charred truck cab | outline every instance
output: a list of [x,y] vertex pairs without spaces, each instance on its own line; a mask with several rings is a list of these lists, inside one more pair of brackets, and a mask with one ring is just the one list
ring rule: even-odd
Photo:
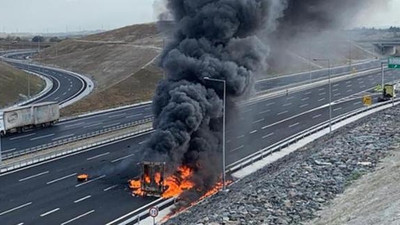
[[164,185],[165,165],[167,164],[164,162],[143,162],[142,165],[142,174],[140,178],[141,182],[141,190],[148,196],[153,196],[158,197],[162,196],[162,195],[166,189]]

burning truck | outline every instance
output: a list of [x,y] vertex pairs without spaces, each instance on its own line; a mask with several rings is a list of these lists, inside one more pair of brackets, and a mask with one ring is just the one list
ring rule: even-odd
[[135,179],[129,180],[129,186],[133,191],[133,195],[138,196],[150,196],[168,198],[175,197],[179,195],[186,190],[190,189],[194,187],[194,183],[190,180],[193,174],[193,170],[186,166],[182,166],[178,168],[176,172],[172,175],[166,176],[166,162],[142,162],[141,166],[142,168],[141,174],[139,178]]
[[167,188],[164,183],[165,167],[165,162],[142,162],[142,172],[140,178],[137,180],[130,180],[129,183],[130,188],[134,190],[134,194],[142,196],[152,196],[161,197]]

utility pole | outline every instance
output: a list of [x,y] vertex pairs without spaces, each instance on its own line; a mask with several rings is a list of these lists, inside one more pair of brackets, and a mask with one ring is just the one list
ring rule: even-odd
[[226,188],[226,81],[221,79],[217,79],[206,77],[203,79],[205,80],[224,83],[223,84],[223,130],[222,157],[222,174],[223,190],[227,189]]

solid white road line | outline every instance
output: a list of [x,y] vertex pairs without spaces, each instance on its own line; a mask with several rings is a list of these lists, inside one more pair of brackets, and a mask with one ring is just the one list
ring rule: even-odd
[[18,223],[20,224],[16,224],[19,225],[23,225],[25,223]]
[[17,149],[15,148],[11,148],[13,149],[9,149],[1,152],[3,153],[3,154],[8,152],[15,151]]
[[292,128],[299,125],[300,123],[299,122],[294,124],[293,124],[288,127],[291,128]]
[[40,215],[40,217],[44,217],[51,214],[60,210],[60,208],[55,208],[57,209],[54,209]]
[[30,205],[33,203],[31,202],[29,202],[11,209],[1,212],[0,215],[1,216],[14,211]]
[[[103,145],[90,148],[77,152],[67,155],[56,158],[51,159],[33,164],[20,168],[15,169],[7,172],[1,173],[0,172],[0,177],[1,177],[15,173],[32,168],[37,167],[41,165],[48,164],[46,163],[57,161],[66,158],[76,155],[83,154],[81,153],[89,152],[95,150],[96,150],[105,146],[109,146],[113,144],[115,144],[115,142],[111,142],[109,143],[103,144]],[[135,135],[134,136],[121,139],[122,140],[127,140],[135,138],[144,136],[152,133],[151,131],[147,131],[149,132],[145,132]]]
[[52,180],[46,183],[46,184],[50,185],[48,184],[52,184],[59,181],[72,177],[78,174],[76,173],[74,173],[60,178],[58,178],[54,180]]
[[241,146],[230,151],[230,152],[234,152],[239,150],[245,147],[244,146],[243,144],[242,146]]
[[110,154],[110,152],[106,152],[106,153],[101,154],[91,157],[87,158],[87,162],[88,161],[102,157]]
[[30,134],[24,135],[12,138],[8,139],[11,140],[16,140],[31,136],[36,135],[36,133],[32,133]]
[[91,195],[87,195],[89,196],[86,196],[82,198],[75,200],[74,203],[78,203],[87,199],[91,198]]
[[92,211],[89,211],[76,217],[72,219],[62,223],[61,225],[65,225],[79,219],[92,213],[96,211],[94,210],[90,210]]
[[102,176],[96,178],[83,183],[82,183],[75,185],[75,187],[79,187],[90,183],[101,179],[105,177],[106,177],[106,175],[102,175]]
[[46,135],[33,138],[29,139],[32,141],[46,138],[56,135],[54,134],[55,133]]
[[88,125],[83,128],[88,128],[96,126],[103,124],[101,121],[100,123],[96,123],[89,125]]
[[266,119],[259,119],[261,120],[253,121],[253,124],[256,124],[264,121]]
[[116,124],[106,125],[108,126],[103,126],[103,129],[106,128],[117,126],[121,124],[122,123],[114,123]]
[[319,114],[312,117],[314,119],[318,118],[322,116],[323,115]]
[[134,156],[136,154],[131,154],[126,156],[110,161],[113,163],[120,161],[121,161],[130,157]]
[[249,133],[251,134],[257,133],[257,130],[254,130]]
[[24,178],[20,179],[19,182],[25,181],[30,179],[38,177],[49,173],[49,171],[47,171],[37,174]]
[[264,139],[269,137],[275,134],[273,133],[269,133],[271,134],[268,134],[262,137],[262,139]]
[[52,141],[57,141],[63,139],[65,139],[76,135],[74,134],[68,134],[70,135],[66,135],[52,139]]
[[102,190],[105,192],[106,192],[112,189],[113,189],[119,185],[114,185],[112,186],[111,186]]

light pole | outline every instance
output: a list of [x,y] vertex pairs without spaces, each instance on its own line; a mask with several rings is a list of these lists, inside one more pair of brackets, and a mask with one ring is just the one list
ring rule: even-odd
[[384,92],[385,88],[385,78],[384,80],[385,75],[385,71],[384,66],[385,62],[381,60],[381,69],[382,79],[381,83],[382,87],[381,85],[382,89],[382,92]]
[[329,125],[330,133],[332,133],[332,93],[331,76],[331,64],[330,59],[313,59],[313,61],[324,61],[328,63],[329,76],[328,81],[329,79]]
[[224,88],[223,89],[223,131],[222,156],[222,174],[223,190],[227,189],[226,188],[226,145],[225,147],[226,139],[226,81],[221,79],[216,79],[208,77],[204,77],[204,81],[205,80],[216,82],[220,82],[223,83]]

